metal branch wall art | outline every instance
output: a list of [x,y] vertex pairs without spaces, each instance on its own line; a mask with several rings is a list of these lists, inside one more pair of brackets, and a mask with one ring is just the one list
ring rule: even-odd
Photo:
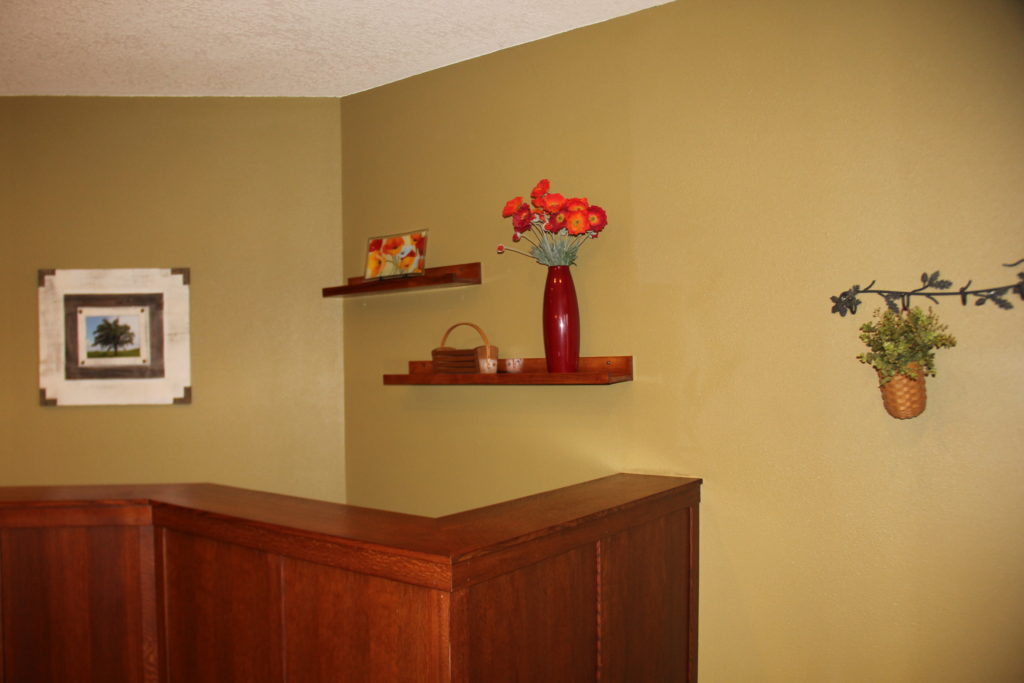
[[[1013,309],[1013,304],[1007,299],[1007,295],[1015,294],[1024,300],[1024,271],[1017,273],[1018,279],[1015,283],[994,287],[975,289],[970,288],[973,281],[969,281],[957,291],[942,291],[950,289],[954,284],[950,281],[942,278],[938,270],[931,273],[923,273],[920,278],[922,286],[911,290],[894,290],[874,289],[875,280],[865,288],[856,285],[836,296],[830,297],[833,304],[831,312],[844,316],[848,313],[856,314],[858,306],[862,303],[858,296],[864,294],[877,294],[883,298],[888,308],[894,311],[909,309],[911,297],[922,295],[938,305],[940,296],[959,296],[962,304],[966,305],[971,298],[978,307],[990,301],[996,306],[1002,309]],[[1024,264],[1024,258],[1015,262],[1003,265],[1011,268]]]

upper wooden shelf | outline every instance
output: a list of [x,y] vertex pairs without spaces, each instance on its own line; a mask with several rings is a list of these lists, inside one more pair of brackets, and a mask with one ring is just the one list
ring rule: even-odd
[[[632,356],[603,356],[599,357],[580,357],[579,371],[574,373],[550,373],[546,371],[546,362],[544,358],[525,358],[522,373],[510,373],[502,372],[491,374],[476,373],[458,374],[434,374],[431,361],[409,361],[409,374],[383,375],[383,385],[604,385],[632,381],[633,377]],[[503,366],[503,360],[499,360],[499,367]]]
[[368,280],[362,277],[350,277],[347,285],[322,288],[323,297],[366,295],[418,288],[434,288],[482,284],[481,262],[476,262],[425,269],[424,275]]

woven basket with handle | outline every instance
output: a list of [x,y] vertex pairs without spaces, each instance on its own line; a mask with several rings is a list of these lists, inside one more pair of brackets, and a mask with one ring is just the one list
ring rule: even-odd
[[[450,374],[477,373],[481,372],[480,361],[486,359],[497,361],[498,357],[498,348],[491,345],[485,332],[476,324],[468,322],[461,322],[453,325],[446,330],[439,346],[431,351],[432,357],[433,372],[437,374]],[[464,325],[474,328],[480,335],[484,343],[472,349],[457,349],[445,345],[449,335],[455,328]]]
[[898,419],[908,419],[918,416],[925,410],[926,402],[925,375],[920,365],[912,362],[908,367],[919,377],[915,380],[903,374],[897,374],[887,383],[880,386],[884,407],[891,416]]

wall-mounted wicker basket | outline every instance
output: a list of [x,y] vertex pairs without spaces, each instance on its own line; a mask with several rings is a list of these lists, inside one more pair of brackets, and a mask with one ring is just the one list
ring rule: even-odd
[[[476,324],[468,322],[461,322],[453,325],[446,330],[438,347],[431,351],[433,371],[436,374],[464,374],[481,372],[481,360],[493,360],[496,372],[498,353],[498,348],[491,345],[485,332]],[[464,325],[474,328],[480,335],[484,343],[472,349],[461,349],[445,346],[449,335],[455,328]]]
[[[926,398],[925,372],[919,363],[914,362],[909,364],[908,368],[918,376],[916,380],[904,374],[896,374],[889,382],[880,385],[884,408],[893,417],[899,419],[909,419],[919,416],[926,408]],[[883,376],[879,373],[880,381]]]

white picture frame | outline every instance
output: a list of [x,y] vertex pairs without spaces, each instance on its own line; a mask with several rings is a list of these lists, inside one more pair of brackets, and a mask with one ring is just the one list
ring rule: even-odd
[[157,404],[191,404],[189,301],[190,271],[186,268],[162,269],[47,269],[39,271],[39,399],[42,406]]

